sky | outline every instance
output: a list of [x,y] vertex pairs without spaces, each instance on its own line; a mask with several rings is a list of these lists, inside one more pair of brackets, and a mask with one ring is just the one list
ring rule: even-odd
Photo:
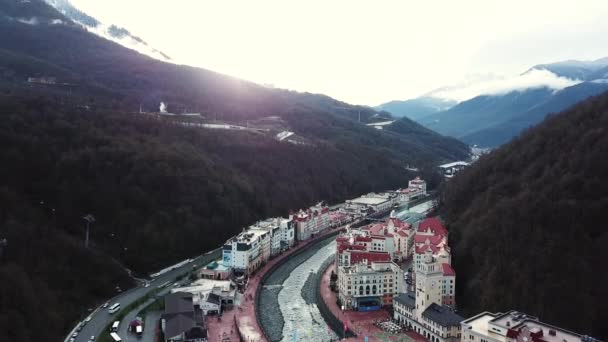
[[[300,1],[278,0],[237,1],[171,0],[70,0],[75,6],[105,23],[123,26],[180,63],[198,66],[256,82],[294,90],[325,94],[353,104],[376,105],[392,100],[403,100],[426,94],[440,87],[469,83],[479,79],[487,81],[488,89],[505,89],[509,86],[496,84],[496,80],[507,80],[515,84],[522,84],[516,77],[534,65],[570,59],[591,60],[608,56],[608,19],[608,0],[563,1],[559,0],[516,0],[504,1],[482,0],[441,1],[431,0],[405,1],[312,0]],[[570,81],[539,74],[527,80],[533,83],[545,77],[558,86]],[[472,94],[470,90],[444,96],[461,100]],[[484,92],[484,86],[476,85],[475,92]]]

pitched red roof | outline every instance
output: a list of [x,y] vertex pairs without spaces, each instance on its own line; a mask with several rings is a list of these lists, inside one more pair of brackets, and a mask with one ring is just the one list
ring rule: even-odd
[[437,252],[439,249],[439,248],[431,244],[432,245],[425,245],[427,244],[415,247],[415,252],[418,254],[423,254],[427,251],[426,250],[430,248],[432,250],[433,254]]
[[341,244],[337,245],[337,249],[338,253],[341,253],[346,250],[358,250],[365,251],[366,249],[367,248],[363,245],[358,245],[346,243],[345,244]]
[[456,274],[456,273],[453,268],[452,268],[450,264],[446,263],[443,263],[442,265],[443,271],[443,275],[446,276],[455,276]]
[[355,241],[360,242],[371,242],[372,240],[372,238],[367,236],[356,236],[355,239]]
[[350,261],[351,265],[353,265],[361,262],[366,259],[368,264],[372,262],[387,262],[391,261],[390,254],[386,252],[373,252],[351,251],[350,254]]
[[443,239],[443,235],[431,235],[433,236],[417,234],[414,237],[414,242],[417,244],[426,244],[427,239],[428,240],[430,244],[436,245],[440,244]]
[[419,223],[418,230],[419,231],[426,231],[428,227],[435,234],[447,235],[448,233],[446,229],[443,225],[440,220],[435,217],[431,217],[433,218],[427,218]]

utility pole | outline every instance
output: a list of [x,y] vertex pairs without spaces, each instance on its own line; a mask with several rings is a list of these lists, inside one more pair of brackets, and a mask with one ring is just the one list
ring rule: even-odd
[[8,246],[8,240],[5,238],[1,239],[0,240],[0,262],[2,259],[5,247]]
[[85,248],[88,248],[89,242],[89,236],[90,224],[95,222],[95,218],[90,214],[87,215],[82,218],[88,223],[86,223],[85,242]]

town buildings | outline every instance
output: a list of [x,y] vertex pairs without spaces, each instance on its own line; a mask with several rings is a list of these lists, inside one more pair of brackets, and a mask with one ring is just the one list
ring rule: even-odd
[[190,294],[191,302],[201,310],[202,310],[204,315],[213,314],[220,314],[224,308],[229,308],[233,306],[236,296],[236,291],[235,287],[231,285],[231,281],[227,280],[220,280],[200,279],[195,281],[189,286],[176,288],[171,290],[172,293],[186,293]]
[[417,199],[426,195],[427,194],[426,187],[427,189],[426,182],[418,177],[408,182],[408,188],[398,190],[397,192],[399,196],[399,200],[400,204],[407,204],[412,200]]
[[338,297],[345,309],[365,311],[378,309],[383,306],[392,305],[393,297],[399,293],[405,291],[405,281],[403,271],[393,260],[398,260],[402,258],[408,247],[407,237],[412,225],[394,218],[390,218],[385,222],[371,225],[357,229],[349,229],[336,238],[336,263],[338,279]]
[[398,201],[398,196],[393,193],[370,193],[351,200],[346,200],[343,210],[346,212],[364,215],[388,213]]
[[272,257],[277,255],[281,252],[293,246],[295,239],[295,223],[290,219],[286,219],[279,217],[275,218],[271,218],[258,222],[248,228],[251,230],[260,230],[269,232],[271,236],[271,245],[270,256]]
[[254,229],[245,231],[227,241],[223,248],[223,265],[231,267],[233,271],[246,274],[250,274],[255,271],[270,259],[271,249],[271,233],[266,230],[258,230]]
[[505,313],[496,313],[484,312],[462,321],[461,324],[462,334],[461,341],[464,342],[579,342],[585,342],[598,341],[588,336],[585,336],[542,322],[536,317],[513,310]]
[[456,274],[451,265],[451,257],[448,245],[448,232],[440,221],[436,218],[428,218],[420,221],[414,234],[413,249],[414,291],[399,295],[394,300],[394,319],[402,324],[410,327],[433,342],[455,342],[460,340],[461,334],[460,322],[464,319],[454,312],[455,302],[455,290]]
[[459,172],[471,164],[467,163],[469,162],[460,161],[456,161],[458,162],[454,162],[446,164],[440,165],[439,168],[440,172],[447,178],[452,178],[455,174]]
[[330,223],[329,208],[321,202],[316,205],[311,207],[306,210],[301,210],[295,213],[290,214],[290,218],[294,221],[296,231],[295,236],[297,241],[302,241],[310,238],[330,227]]

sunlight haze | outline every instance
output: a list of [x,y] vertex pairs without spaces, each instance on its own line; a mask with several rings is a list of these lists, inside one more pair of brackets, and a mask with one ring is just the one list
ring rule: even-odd
[[457,1],[384,1],[364,2],[342,1],[242,1],[204,2],[200,1],[86,0],[72,0],[76,6],[105,23],[123,26],[170,56],[177,62],[201,67],[260,83],[301,91],[326,94],[341,100],[356,104],[375,105],[391,100],[412,98],[446,85],[457,84],[473,74],[491,74],[508,77],[522,73],[535,64],[571,59],[594,59],[608,56],[608,23],[602,19],[608,17],[608,7],[604,1],[580,1],[575,8],[569,1]]

